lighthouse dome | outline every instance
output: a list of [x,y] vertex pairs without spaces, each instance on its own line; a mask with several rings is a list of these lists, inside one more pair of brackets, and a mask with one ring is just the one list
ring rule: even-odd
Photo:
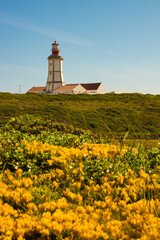
[[59,44],[55,41],[52,45],[52,55],[55,55],[59,56]]

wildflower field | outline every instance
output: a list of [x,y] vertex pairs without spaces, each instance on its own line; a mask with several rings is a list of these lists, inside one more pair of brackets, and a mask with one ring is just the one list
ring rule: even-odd
[[141,146],[127,146],[108,143],[106,139],[100,139],[83,130],[66,127],[62,125],[57,125],[50,122],[40,120],[27,115],[20,117],[10,119],[7,124],[0,128],[0,239],[9,240],[21,240],[25,239],[38,240],[60,239],[71,240],[116,240],[121,239],[128,240],[133,239],[150,240],[160,239],[160,147],[149,149],[145,149]]

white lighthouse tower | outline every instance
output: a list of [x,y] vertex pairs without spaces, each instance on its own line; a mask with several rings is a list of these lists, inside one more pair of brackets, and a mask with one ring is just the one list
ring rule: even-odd
[[63,70],[62,65],[63,57],[61,56],[59,56],[59,44],[55,41],[52,45],[52,56],[51,54],[48,58],[48,75],[46,87],[46,92],[49,93],[53,93],[55,89],[56,89],[61,86],[65,85],[63,75]]

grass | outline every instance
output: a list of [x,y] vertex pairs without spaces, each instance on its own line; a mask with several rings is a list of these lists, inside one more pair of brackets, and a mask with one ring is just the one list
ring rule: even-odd
[[76,127],[82,128],[85,130],[89,129],[90,130],[101,135],[116,139],[117,138],[122,140],[127,135],[127,139],[150,139],[155,140],[160,138],[160,95],[125,94],[116,95],[112,94],[96,95],[88,95],[84,94],[76,95],[53,95],[31,94],[24,94],[18,95],[6,93],[0,93],[0,124],[3,125],[9,118],[27,114],[41,117],[42,119],[48,118],[55,122],[62,123]]

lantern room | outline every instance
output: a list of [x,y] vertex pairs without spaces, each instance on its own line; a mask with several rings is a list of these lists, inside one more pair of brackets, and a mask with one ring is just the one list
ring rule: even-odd
[[52,45],[52,55],[60,56],[59,55],[59,44],[55,41]]

